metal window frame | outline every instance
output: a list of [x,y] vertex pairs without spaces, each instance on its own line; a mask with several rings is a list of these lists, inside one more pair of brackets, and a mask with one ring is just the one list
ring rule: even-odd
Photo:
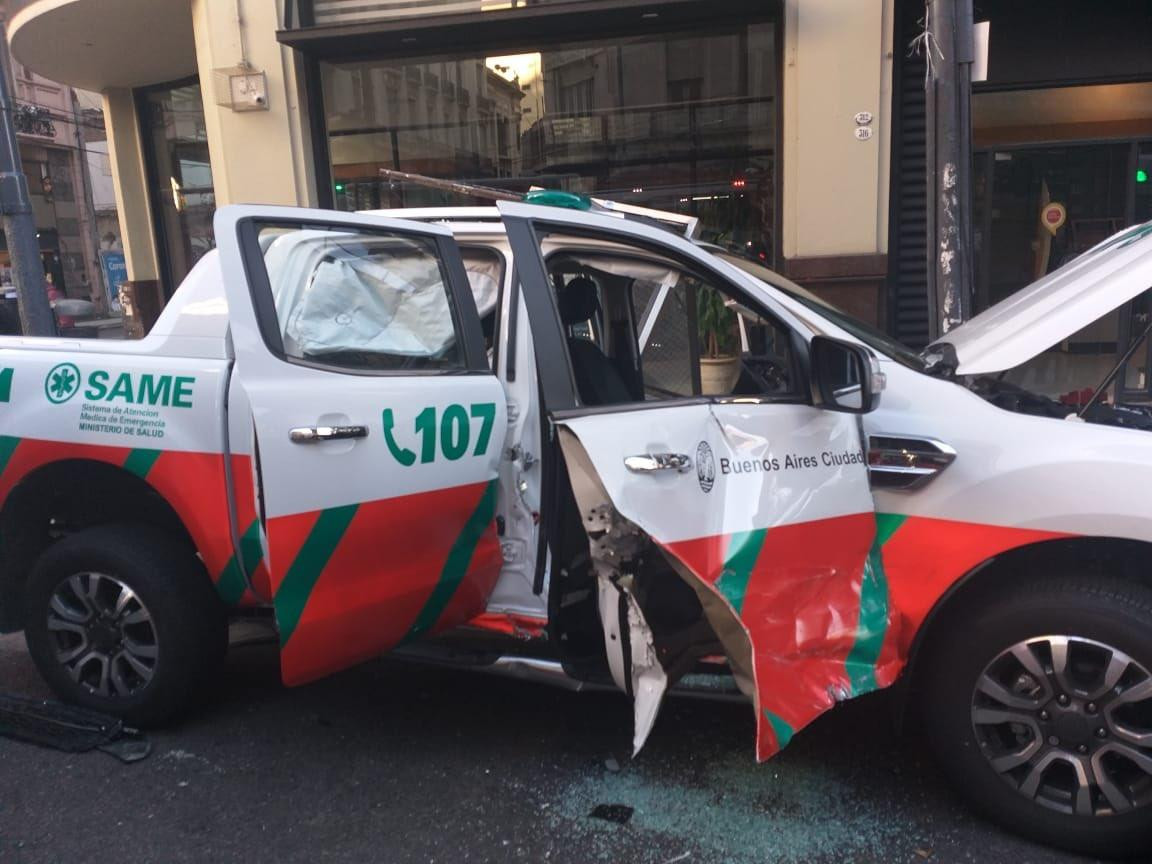
[[194,85],[200,89],[202,105],[204,101],[204,94],[198,74],[182,79],[134,88],[132,93],[136,119],[137,133],[140,139],[141,153],[144,164],[146,191],[157,261],[157,275],[165,301],[171,299],[179,284],[175,279],[170,252],[169,237],[162,213],[162,195],[158,181],[158,155],[147,123],[151,110],[150,95]]

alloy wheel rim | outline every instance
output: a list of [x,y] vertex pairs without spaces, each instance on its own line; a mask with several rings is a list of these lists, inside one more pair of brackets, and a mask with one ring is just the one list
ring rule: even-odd
[[122,699],[134,696],[148,686],[154,676],[159,656],[159,644],[155,625],[149,610],[131,588],[113,576],[94,572],[83,572],[69,576],[56,587],[50,599],[47,622],[56,658],[72,681],[92,694],[109,699]]
[[976,681],[971,700],[971,722],[981,752],[995,772],[1020,794],[1051,810],[1083,816],[1103,816],[1129,812],[1152,804],[1152,672],[1117,648],[1091,639],[1062,635],[1036,637],[1013,644],[989,663]]

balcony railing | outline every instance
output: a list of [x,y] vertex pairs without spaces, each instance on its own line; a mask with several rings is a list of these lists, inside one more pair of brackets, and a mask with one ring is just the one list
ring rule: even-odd
[[48,108],[22,103],[16,103],[13,113],[13,124],[17,133],[47,138],[56,138],[56,129],[52,115]]

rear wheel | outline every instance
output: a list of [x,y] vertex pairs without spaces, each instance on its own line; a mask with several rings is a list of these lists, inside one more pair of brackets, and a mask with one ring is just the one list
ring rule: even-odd
[[1082,852],[1116,855],[1146,852],[1152,843],[1152,592],[1146,587],[1101,577],[1093,580],[1026,585],[937,638],[927,660],[926,727],[941,765],[977,809],[1010,828],[1038,840]]
[[58,541],[42,555],[31,574],[25,594],[25,633],[29,651],[43,677],[63,700],[120,716],[134,725],[155,725],[175,717],[189,705],[227,649],[227,615],[199,561],[184,544],[146,525],[117,525],[92,528]]

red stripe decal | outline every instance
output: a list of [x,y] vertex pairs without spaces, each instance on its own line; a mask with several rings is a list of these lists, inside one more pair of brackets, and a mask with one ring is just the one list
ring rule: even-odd
[[[449,552],[488,484],[480,483],[361,504],[313,588],[291,639],[282,650],[282,673],[286,684],[302,684],[344,667],[381,655],[405,637],[438,581]],[[499,574],[499,550],[493,530],[487,533],[458,592],[472,599],[487,595]],[[286,525],[303,540],[307,533],[302,521],[315,521],[316,513],[270,519],[271,562],[275,574],[287,568],[281,549],[300,544],[282,537]],[[459,613],[465,606],[454,598],[434,629],[463,624],[468,616]]]

